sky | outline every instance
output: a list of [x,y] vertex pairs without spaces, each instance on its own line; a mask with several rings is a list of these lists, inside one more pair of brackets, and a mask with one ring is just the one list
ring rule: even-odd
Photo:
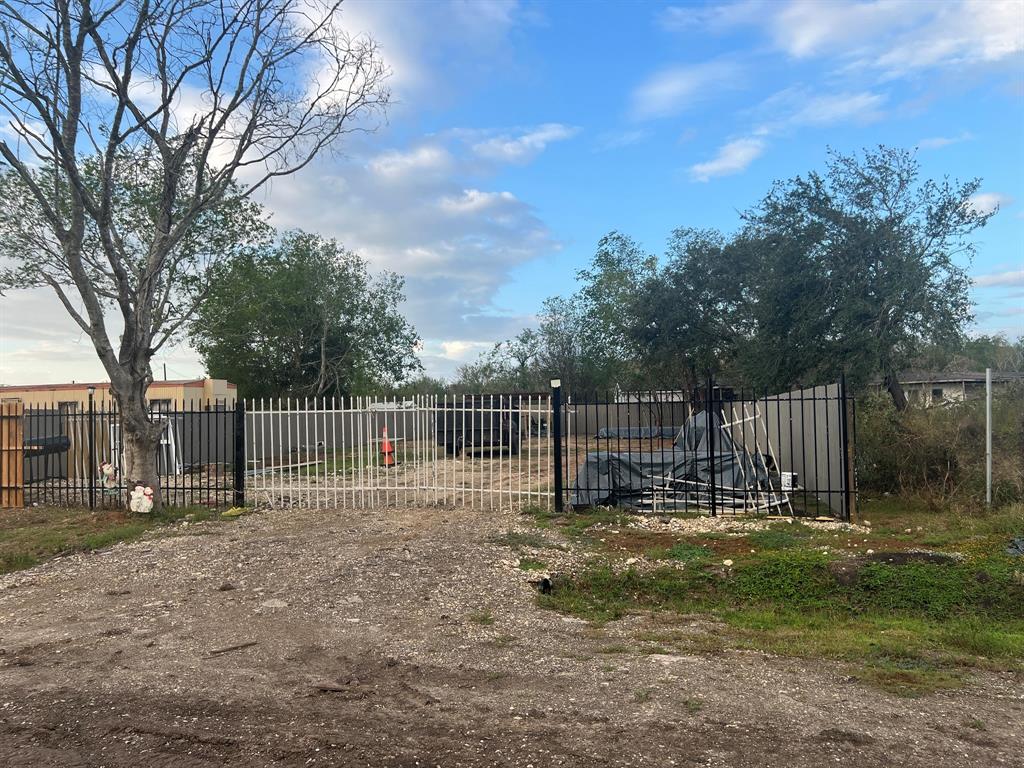
[[[774,181],[823,168],[829,147],[846,153],[880,144],[916,148],[925,177],[984,180],[973,204],[998,211],[976,236],[977,256],[972,265],[977,333],[1024,333],[1024,1],[1004,0],[832,2],[743,0],[724,3],[598,3],[500,0],[417,2],[347,0],[341,10],[346,28],[375,37],[392,72],[393,103],[384,126],[371,135],[353,136],[299,174],[277,180],[257,196],[279,229],[299,228],[335,238],[368,259],[373,269],[390,269],[406,277],[406,313],[423,338],[422,360],[428,374],[446,376],[493,344],[532,324],[546,296],[570,294],[602,235],[617,229],[659,254],[672,230],[684,226],[736,230],[742,212],[763,197]],[[106,378],[88,340],[43,289],[0,296],[0,384],[18,384]],[[202,376],[202,364],[184,343],[153,360],[156,377]]]

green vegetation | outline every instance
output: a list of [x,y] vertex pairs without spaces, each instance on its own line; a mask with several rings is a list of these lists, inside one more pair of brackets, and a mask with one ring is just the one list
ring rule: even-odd
[[649,550],[645,555],[651,560],[672,560],[687,563],[698,563],[711,559],[714,553],[706,547],[685,542],[680,542],[668,548],[660,548]]
[[524,571],[539,571],[547,568],[547,564],[543,561],[530,558],[521,558],[519,562],[519,568]]
[[483,626],[490,626],[495,623],[495,619],[493,615],[490,611],[485,610],[485,611],[476,612],[469,614],[468,619],[471,622]]
[[[744,536],[689,536],[673,545],[647,550],[647,559],[665,563],[652,569],[622,568],[622,536],[604,545],[606,558],[572,577],[557,579],[552,594],[537,596],[542,606],[602,623],[636,612],[652,612],[663,628],[636,635],[637,647],[623,646],[617,652],[665,653],[716,652],[726,647],[755,649],[788,656],[830,658],[849,664],[854,678],[905,696],[961,685],[970,668],[1024,670],[1024,562],[1004,553],[1010,538],[1024,534],[1024,504],[989,514],[949,513],[937,516],[922,502],[908,505],[887,499],[864,501],[861,515],[872,522],[870,533],[822,531],[797,523],[779,523]],[[544,523],[591,545],[601,539],[581,528],[582,521],[568,522],[548,517]],[[680,615],[704,614],[717,623],[714,633],[683,631]],[[901,554],[922,547],[924,541],[957,557]],[[651,532],[630,529],[621,533],[644,540]],[[671,561],[684,561],[686,568],[673,567]]]
[[101,549],[120,542],[137,539],[148,531],[185,521],[196,522],[222,519],[218,512],[205,507],[165,508],[146,516],[130,515],[120,510],[90,510],[40,507],[5,511],[0,517],[0,574],[29,568],[55,556]]
[[491,543],[502,545],[518,551],[529,549],[566,549],[563,545],[550,541],[543,536],[535,533],[512,531],[510,530],[503,534],[488,538]]
[[[895,411],[883,397],[869,397],[858,403],[858,462],[860,487],[867,492],[897,494],[903,497],[917,497],[934,512],[951,507],[968,510],[984,502],[985,480],[985,400],[981,397],[945,408],[911,408],[902,412]],[[1024,500],[1024,390],[1024,386],[1016,385],[996,390],[993,400],[993,500],[997,506]]]
[[747,538],[751,546],[759,550],[778,550],[790,548],[797,546],[806,538],[813,535],[813,530],[800,523],[777,523],[768,529],[751,533]]

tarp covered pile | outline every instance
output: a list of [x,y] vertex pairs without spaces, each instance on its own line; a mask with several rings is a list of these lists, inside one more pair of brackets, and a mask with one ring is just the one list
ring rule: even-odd
[[578,472],[572,488],[571,502],[574,506],[617,505],[636,507],[657,506],[680,508],[689,507],[710,507],[713,484],[716,510],[768,509],[785,502],[785,497],[771,488],[778,488],[777,478],[771,483],[764,456],[756,449],[751,453],[735,442],[718,415],[702,411],[691,415],[670,445],[651,452],[623,452],[599,451],[588,453]]

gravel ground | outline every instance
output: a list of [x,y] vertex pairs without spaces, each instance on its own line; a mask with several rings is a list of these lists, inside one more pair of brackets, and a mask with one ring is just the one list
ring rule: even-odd
[[[245,517],[233,523],[191,526],[98,553],[68,557],[0,578],[0,766],[317,766],[773,766],[797,768],[839,763],[858,766],[1022,766],[1024,692],[1019,677],[981,673],[963,690],[901,700],[861,685],[834,664],[731,651],[681,655],[636,653],[638,632],[666,628],[654,618],[632,617],[599,628],[536,607],[533,588],[509,549],[488,539],[509,530],[528,530],[513,513],[432,508],[380,511],[278,511]],[[695,616],[670,627],[699,639],[714,633],[714,624]]]

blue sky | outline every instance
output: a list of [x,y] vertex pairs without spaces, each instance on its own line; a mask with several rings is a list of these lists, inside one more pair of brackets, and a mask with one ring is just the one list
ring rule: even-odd
[[[574,291],[574,273],[587,263],[600,236],[616,228],[658,253],[673,227],[736,228],[740,211],[756,203],[775,180],[822,167],[828,145],[846,152],[881,143],[917,148],[925,175],[984,179],[976,205],[1001,208],[977,238],[977,330],[1024,334],[1024,2],[814,2],[746,0],[720,3],[368,2],[349,0],[342,9],[347,27],[374,35],[393,70],[394,105],[383,130],[351,141],[297,177],[280,180],[260,196],[279,227],[298,227],[336,237],[374,264],[408,276],[408,313],[424,338],[423,358],[429,373],[442,375],[531,322],[544,297]],[[85,378],[91,352],[58,313],[40,338],[25,336],[9,319],[25,310],[45,314],[45,297],[7,298],[1,377],[5,382]],[[202,372],[190,349],[179,346],[166,356],[173,376]]]

